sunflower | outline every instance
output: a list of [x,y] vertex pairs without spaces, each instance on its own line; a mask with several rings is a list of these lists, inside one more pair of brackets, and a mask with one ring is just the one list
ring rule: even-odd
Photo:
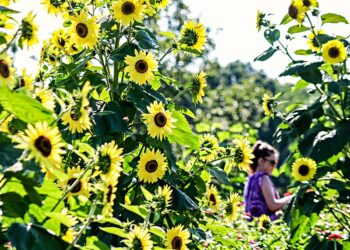
[[312,7],[318,7],[318,3],[317,0],[298,0],[296,1],[300,1],[303,7],[307,9],[305,10],[309,10]]
[[46,108],[52,111],[54,110],[55,106],[55,101],[53,93],[50,89],[42,88],[37,88],[34,92],[35,98]]
[[117,189],[116,184],[117,186],[117,178],[108,178],[104,180],[103,199],[103,206],[102,215],[106,217],[112,217],[113,215],[113,211],[114,201],[116,197],[116,193],[115,195]]
[[258,33],[261,29],[262,21],[265,15],[263,12],[262,14],[260,10],[258,10],[257,13],[256,24],[256,28],[258,31]]
[[322,55],[324,59],[324,61],[331,64],[336,64],[345,61],[347,57],[347,52],[344,45],[341,41],[337,40],[332,40],[322,45]]
[[7,16],[3,14],[0,14],[0,28],[12,30],[14,30],[16,26],[12,19]]
[[138,169],[138,171],[137,175],[140,181],[148,182],[150,183],[154,183],[158,181],[158,179],[162,179],[165,173],[167,167],[166,158],[163,153],[162,154],[160,150],[156,150],[152,149],[152,150],[147,149],[146,152],[141,155],[137,165]]
[[129,56],[129,55],[125,57],[125,61],[126,65],[125,72],[129,73],[130,80],[131,80],[141,85],[149,81],[154,79],[154,71],[157,71],[158,66],[154,54],[150,52],[150,53],[146,54],[146,52],[140,50],[140,54],[136,49],[135,51],[135,56]]
[[90,120],[89,114],[87,110],[85,108],[81,107],[80,108],[76,107],[72,107],[66,112],[62,115],[62,123],[65,125],[69,124],[69,130],[73,133],[77,133],[75,132],[81,133],[91,128],[92,124]]
[[321,47],[320,43],[318,42],[316,37],[321,34],[325,34],[326,33],[322,30],[318,30],[320,31],[315,31],[315,33],[311,33],[308,37],[308,41],[307,42],[309,45],[311,50],[318,52],[320,51]]
[[56,48],[63,50],[67,49],[66,48],[66,44],[68,43],[69,39],[69,37],[65,30],[62,28],[53,32],[51,39],[51,42],[55,47]]
[[237,211],[239,207],[240,202],[240,198],[238,193],[232,193],[230,195],[228,203],[225,208],[226,215],[231,223],[232,222],[237,218]]
[[69,40],[67,44],[66,45],[66,51],[69,55],[73,55],[78,53],[82,51],[83,50],[83,46],[79,45],[74,41]]
[[206,80],[206,74],[203,72],[198,73],[200,74],[195,75],[195,76],[192,80],[192,98],[195,104],[196,103],[202,103],[202,98],[205,94],[204,89],[207,85]]
[[33,87],[34,77],[31,75],[27,75],[25,67],[22,71],[22,76],[19,81],[20,88],[21,87],[23,87],[29,91],[33,89]]
[[207,189],[206,195],[208,202],[209,206],[216,211],[218,211],[219,210],[222,203],[220,195],[219,195],[217,190],[215,186],[214,185],[210,185]]
[[204,45],[206,42],[206,34],[204,26],[201,23],[195,24],[193,20],[192,20],[187,23],[184,26],[181,31],[180,41],[179,42],[184,48],[188,48],[193,49],[200,51],[202,50]]
[[116,1],[112,7],[113,15],[117,22],[118,22],[125,26],[132,24],[136,21],[141,23],[144,17],[144,5],[138,0],[118,0],[120,1]]
[[63,0],[43,0],[42,4],[46,5],[46,9],[47,8],[49,14],[53,14],[57,16],[57,14],[63,13],[68,6],[67,2]]
[[47,51],[46,58],[45,58],[48,63],[53,66],[56,66],[60,61],[60,54],[61,54],[58,49],[58,48],[53,47],[55,46],[50,46]]
[[34,17],[36,16],[31,13],[33,12],[29,12],[26,17],[22,20],[21,27],[21,35],[19,39],[20,43],[25,44],[26,44],[28,49],[39,42],[37,34],[38,32],[38,28],[36,24],[34,22]]
[[299,159],[293,163],[292,168],[292,176],[298,181],[307,181],[311,179],[312,179],[316,172],[316,167],[317,165],[315,161],[309,158],[301,158]]
[[155,5],[157,8],[164,9],[171,3],[171,0],[155,0]]
[[162,141],[165,137],[172,134],[173,133],[172,128],[176,127],[175,126],[174,124],[176,121],[172,116],[171,112],[165,109],[162,103],[163,102],[159,102],[155,101],[147,107],[147,109],[149,113],[147,114],[143,114],[143,118],[147,126],[147,130],[149,135],[153,138],[157,138]]
[[219,146],[218,141],[216,137],[210,134],[205,134],[201,137],[200,142],[200,149],[199,154],[200,160],[206,162],[210,162],[214,160],[218,153],[218,150]]
[[248,141],[245,139],[241,139],[239,140],[235,140],[234,143],[235,143],[234,150],[233,149],[234,153],[233,159],[235,166],[238,166],[241,170],[248,171],[249,171],[250,167],[249,167],[252,162],[252,160],[254,157],[253,153],[252,155],[252,150],[250,146]]
[[4,118],[4,119],[0,121],[0,132],[4,132],[6,133],[13,134],[13,132],[11,128],[11,123],[14,117],[14,115],[10,115]]
[[89,18],[87,13],[82,11],[81,11],[79,15],[74,16],[70,16],[70,21],[71,19],[72,24],[70,27],[70,34],[71,34],[74,41],[77,45],[81,45],[92,49],[96,44],[98,40],[99,34],[99,27],[96,21],[95,17],[93,17]]
[[270,216],[265,215],[267,214],[262,214],[259,218],[258,227],[262,229],[266,229],[266,230],[270,229],[271,225],[271,221],[269,217]]
[[160,208],[161,206],[162,211],[171,205],[172,198],[172,194],[173,190],[171,189],[169,185],[166,185],[162,187],[158,186],[158,188],[156,192],[156,196],[161,204]]
[[22,132],[15,136],[13,136],[13,140],[19,144],[15,147],[26,150],[29,150],[29,153],[27,157],[28,160],[33,159],[41,165],[43,172],[47,172],[52,173],[52,168],[60,169],[62,160],[61,156],[65,151],[61,149],[64,145],[60,133],[57,127],[52,128],[48,126],[47,122],[39,122],[34,125],[28,124],[28,128],[22,134]]
[[178,226],[168,230],[166,234],[165,244],[167,249],[180,250],[187,250],[188,248],[186,245],[191,242],[190,237],[190,231],[189,233],[188,229],[183,229],[183,226],[181,225]]
[[98,169],[97,172],[102,174],[103,179],[104,178],[113,178],[117,179],[122,171],[123,170],[121,166],[123,159],[122,152],[123,154],[123,148],[118,148],[118,146],[115,141],[112,141],[108,143],[104,143],[99,149],[98,160],[96,164]]
[[4,54],[3,54],[1,55],[0,56],[0,86],[3,87],[8,87],[12,89],[16,84],[16,80],[15,73],[16,69],[11,66],[12,64],[12,60],[8,55]]
[[308,10],[303,6],[303,2],[299,0],[292,0],[292,1],[289,7],[288,12],[289,16],[294,19],[298,21],[300,23],[302,23],[305,17],[305,12]]
[[274,109],[275,105],[274,98],[269,96],[268,94],[264,94],[263,99],[262,97],[263,102],[263,106],[264,114],[269,117],[273,117],[275,112]]
[[151,250],[153,247],[153,243],[150,235],[146,229],[138,226],[135,226],[132,231],[129,232],[129,236],[124,242],[127,246],[129,250]]
[[[62,188],[70,188],[81,176],[84,172],[83,168],[81,170],[79,166],[77,167],[68,168],[67,172],[68,176],[61,185]],[[68,194],[68,196],[75,196],[82,195],[87,197],[89,196],[88,185],[88,178],[85,174],[78,182],[75,186]]]

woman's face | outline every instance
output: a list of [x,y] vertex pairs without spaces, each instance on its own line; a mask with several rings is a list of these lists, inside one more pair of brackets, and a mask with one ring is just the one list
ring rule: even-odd
[[272,155],[264,157],[262,157],[263,161],[262,162],[264,169],[264,171],[268,173],[270,175],[271,175],[274,168],[277,164],[278,160],[276,156],[277,155],[272,154]]

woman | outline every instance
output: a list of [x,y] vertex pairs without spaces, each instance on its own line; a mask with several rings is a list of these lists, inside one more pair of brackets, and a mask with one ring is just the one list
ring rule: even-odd
[[276,212],[282,209],[284,205],[290,201],[294,197],[292,195],[282,198],[279,197],[277,190],[271,180],[270,176],[278,161],[278,151],[270,145],[259,140],[253,147],[253,153],[255,157],[250,167],[251,171],[250,175],[244,189],[245,211],[252,217],[260,217],[263,213],[269,216],[271,220],[276,220],[279,216]]

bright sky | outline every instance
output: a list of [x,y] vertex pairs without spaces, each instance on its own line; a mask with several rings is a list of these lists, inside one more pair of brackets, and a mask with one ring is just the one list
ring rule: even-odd
[[[220,63],[225,66],[228,63],[239,59],[244,62],[251,62],[254,68],[259,69],[263,69],[271,78],[276,78],[283,70],[289,62],[288,58],[280,53],[276,54],[266,62],[253,62],[253,59],[262,52],[269,48],[269,44],[264,38],[262,32],[258,33],[256,29],[256,15],[258,9],[266,13],[274,13],[272,17],[275,23],[279,23],[288,10],[290,0],[253,0],[241,1],[225,0],[185,0],[191,10],[191,16],[188,18],[200,17],[202,23],[206,26],[210,26],[212,31],[212,36],[216,44],[216,50],[211,54],[218,58]],[[61,26],[57,19],[42,12],[39,4],[42,0],[23,0],[11,7],[23,12],[18,16],[23,16],[31,10],[37,14],[36,22],[41,24],[40,31],[40,35],[47,38],[49,33]],[[350,22],[350,1],[338,0],[319,0],[321,13],[326,13],[333,12],[345,16]],[[339,35],[337,34],[348,35],[350,32],[349,25],[331,24],[326,24],[323,28],[328,34]],[[27,56],[28,52],[17,54],[16,62],[18,69],[25,65],[33,65],[35,62]],[[298,39],[299,43],[292,51],[302,48],[307,49],[306,39]],[[283,82],[291,79],[278,78]],[[34,48],[33,53],[37,54],[38,48]]]

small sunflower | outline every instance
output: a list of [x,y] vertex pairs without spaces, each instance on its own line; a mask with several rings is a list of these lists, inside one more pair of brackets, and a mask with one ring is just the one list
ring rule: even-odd
[[165,243],[167,249],[180,250],[187,250],[188,248],[186,245],[191,242],[190,237],[190,231],[189,233],[188,229],[183,229],[183,226],[181,225],[178,226],[168,230],[166,234],[166,238]]
[[54,110],[55,106],[55,99],[53,93],[50,89],[42,88],[38,88],[34,91],[35,99],[36,99],[46,108],[52,111]]
[[124,242],[127,246],[129,250],[151,250],[153,247],[153,242],[150,235],[146,229],[138,226],[135,226],[131,232],[130,230],[129,236]]
[[263,102],[263,106],[264,114],[269,117],[273,117],[275,112],[274,110],[275,104],[274,98],[268,95],[269,94],[264,94],[263,99],[262,97]]
[[184,26],[181,31],[181,34],[179,43],[186,48],[194,49],[200,51],[202,50],[204,45],[206,42],[206,34],[204,26],[200,23],[196,24],[192,20],[187,23]]
[[0,14],[0,28],[12,30],[14,30],[16,26],[12,19],[6,15],[2,14]]
[[195,75],[195,76],[192,80],[192,98],[195,104],[199,103],[197,102],[201,103],[203,102],[202,97],[205,95],[204,88],[207,87],[206,78],[206,74],[203,72],[198,73],[200,74]]
[[238,193],[232,193],[229,198],[228,203],[225,208],[226,215],[230,222],[233,222],[237,217],[237,213],[239,206],[240,202],[240,198]]
[[303,7],[307,9],[305,10],[308,10],[313,7],[318,7],[318,3],[317,0],[298,0],[296,1],[300,1]]
[[270,216],[265,215],[267,214],[262,214],[259,218],[258,226],[259,228],[267,230],[270,229],[271,225],[271,221],[269,217]]
[[62,28],[53,32],[51,39],[51,43],[57,48],[61,50],[65,50],[66,48],[66,46],[69,40],[69,37],[65,30]]
[[207,189],[206,195],[208,202],[209,206],[216,211],[219,211],[220,207],[222,203],[220,195],[219,195],[217,190],[215,186],[214,185],[210,185]]
[[293,163],[292,168],[292,176],[298,181],[307,181],[311,179],[312,179],[316,172],[316,169],[317,165],[315,161],[309,158],[301,158],[299,159]]
[[171,3],[171,0],[155,0],[155,5],[157,8],[164,9]]
[[[0,5],[8,7],[10,4],[10,0],[0,0]],[[16,2],[16,0],[12,0],[12,2]]]
[[72,40],[68,41],[68,42],[65,47],[67,54],[72,55],[76,54],[82,51],[83,50],[83,46],[78,44],[74,41],[70,41]]
[[241,139],[239,140],[235,140],[234,143],[235,143],[233,160],[236,166],[240,167],[238,168],[245,171],[249,171],[250,167],[249,167],[252,162],[252,160],[254,157],[253,153],[252,155],[252,150],[250,146],[248,141],[245,139]]
[[214,160],[218,153],[219,144],[217,139],[214,135],[208,134],[204,134],[200,140],[200,149],[199,154],[200,160],[206,162],[210,162]]
[[4,118],[4,119],[0,121],[0,132],[4,132],[10,134],[14,134],[11,128],[11,123],[14,118],[14,115],[9,115],[9,116]]
[[132,24],[136,21],[137,22],[142,22],[142,21],[144,17],[144,7],[140,0],[121,0],[117,1],[116,1],[112,7],[113,15],[117,22],[118,22],[125,26]]
[[289,7],[288,12],[289,16],[294,19],[298,21],[300,23],[302,23],[305,18],[305,14],[307,10],[303,5],[303,2],[299,0],[292,0],[292,1]]
[[[67,173],[68,177],[65,180],[61,185],[62,188],[70,188],[80,177],[83,173],[84,171],[82,168],[81,170],[79,166],[77,167],[68,168]],[[75,196],[82,195],[87,197],[89,196],[88,185],[88,178],[85,174],[79,181],[75,187],[68,193],[68,196]]]
[[103,194],[103,206],[102,215],[106,217],[112,217],[113,215],[113,211],[114,201],[116,197],[116,193],[117,187],[116,188],[117,182],[117,178],[107,178],[106,180],[105,178],[103,185],[104,185]]
[[65,125],[69,124],[69,130],[73,133],[82,133],[86,130],[90,129],[92,125],[88,111],[85,108],[81,107],[72,107],[66,112],[62,115],[62,123]]
[[20,43],[28,45],[27,46],[27,48],[29,48],[38,43],[39,43],[38,37],[37,35],[38,31],[38,27],[37,26],[34,22],[35,14],[34,16],[32,12],[29,12],[26,17],[22,20],[21,27],[21,35],[19,39],[20,41]]
[[82,11],[79,15],[69,17],[72,23],[72,24],[70,28],[70,34],[71,34],[74,41],[77,45],[81,45],[92,49],[96,44],[98,40],[99,34],[99,27],[96,21],[95,17],[93,17],[89,18],[87,13]]
[[59,14],[63,13],[68,6],[67,2],[63,0],[45,0],[40,4],[44,4],[45,5],[47,9],[49,14],[53,14],[57,16]]
[[140,159],[137,166],[138,167],[138,171],[137,175],[140,181],[148,182],[150,183],[154,183],[163,178],[164,175],[167,167],[166,158],[163,153],[160,152],[162,151],[152,149],[152,150],[147,149],[146,152],[141,154]]
[[16,80],[15,73],[16,69],[12,67],[12,62],[11,58],[7,55],[6,54],[2,54],[1,56],[0,54],[0,86],[3,87],[8,87],[12,89],[16,84]]
[[322,45],[322,55],[324,59],[324,61],[331,64],[336,64],[345,61],[347,58],[347,54],[346,49],[344,45],[341,41],[337,40],[332,40]]
[[98,152],[99,150],[98,160],[96,164],[99,172],[103,175],[103,177],[109,178],[113,178],[117,179],[122,171],[121,165],[123,161],[123,155],[122,157],[123,149],[124,148],[118,148],[118,146],[115,141],[111,141],[111,142],[103,144],[99,149]]
[[58,48],[54,47],[55,46],[50,46],[48,50],[45,52],[47,52],[45,60],[51,65],[55,67],[60,61],[61,54]]
[[258,31],[258,33],[261,29],[262,21],[265,15],[266,14],[262,13],[259,9],[257,12],[256,24],[256,28]]
[[20,77],[19,82],[19,86],[22,87],[23,87],[29,91],[33,89],[33,87],[34,77],[31,75],[27,75],[26,70],[27,69],[23,69],[22,72],[22,77]]
[[64,145],[60,133],[57,127],[52,128],[48,126],[47,122],[39,122],[34,125],[28,124],[28,128],[24,132],[17,135],[13,137],[13,140],[19,144],[15,147],[25,150],[30,150],[27,158],[28,160],[33,159],[40,164],[44,172],[49,171],[47,172],[52,173],[52,168],[60,169],[62,160],[62,155],[65,151],[61,149]]
[[135,56],[126,56],[125,59],[126,66],[125,71],[129,74],[130,80],[131,80],[141,85],[146,83],[146,82],[154,79],[154,71],[157,71],[158,66],[154,54],[150,52],[151,53],[145,54],[147,53],[143,51],[137,52],[139,51],[135,50]]
[[177,121],[172,117],[171,111],[167,110],[166,111],[161,101],[160,102],[155,101],[147,107],[147,109],[149,113],[147,114],[143,114],[143,118],[147,126],[147,130],[149,135],[153,138],[157,138],[162,141],[165,137],[172,134],[173,133],[172,129],[176,126],[173,124]]
[[311,33],[308,37],[308,41],[307,42],[309,45],[310,49],[314,51],[319,52],[321,48],[321,46],[318,41],[317,42],[316,36],[321,34],[325,34],[326,33],[322,30],[318,30],[320,31],[315,31],[315,33]]
[[166,185],[162,187],[159,186],[156,192],[156,198],[159,202],[160,204],[160,208],[162,211],[171,205],[172,198],[172,194],[173,190],[171,189],[169,185]]

